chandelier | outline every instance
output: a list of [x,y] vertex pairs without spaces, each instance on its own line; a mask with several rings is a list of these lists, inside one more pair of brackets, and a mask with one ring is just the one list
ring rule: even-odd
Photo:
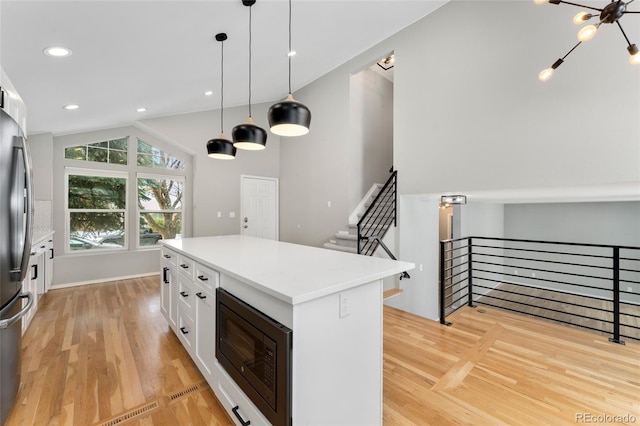
[[631,64],[640,64],[640,56],[638,47],[630,42],[626,34],[619,21],[625,14],[634,13],[640,13],[640,11],[628,11],[627,6],[635,0],[630,0],[626,2],[620,0],[613,0],[603,8],[597,8],[562,0],[534,0],[536,4],[549,3],[557,5],[563,3],[587,9],[595,12],[579,12],[572,20],[577,26],[593,18],[597,18],[600,21],[596,24],[586,25],[580,29],[577,36],[579,41],[569,52],[552,64],[552,66],[540,72],[539,77],[540,81],[548,81],[552,76],[554,71],[563,63],[565,58],[577,48],[581,44],[592,39],[595,35],[599,27],[603,24],[616,24],[622,33],[628,45],[627,49],[630,55],[629,60]]

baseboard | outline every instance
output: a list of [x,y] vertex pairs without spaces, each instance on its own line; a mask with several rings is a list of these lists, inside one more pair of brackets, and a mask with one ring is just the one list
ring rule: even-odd
[[76,282],[72,283],[58,284],[52,285],[49,290],[61,289],[65,288],[81,286],[102,283],[123,280],[153,276],[158,275],[160,272],[151,272],[153,273],[138,274],[126,276],[112,277],[101,279],[92,280]]

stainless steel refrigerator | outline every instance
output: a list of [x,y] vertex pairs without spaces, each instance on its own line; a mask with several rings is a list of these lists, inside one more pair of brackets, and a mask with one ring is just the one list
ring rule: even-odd
[[4,424],[14,404],[20,383],[22,318],[31,307],[33,299],[31,293],[22,293],[22,282],[28,270],[31,245],[33,209],[30,159],[22,130],[15,120],[5,110],[8,94],[0,87],[0,277],[0,424]]

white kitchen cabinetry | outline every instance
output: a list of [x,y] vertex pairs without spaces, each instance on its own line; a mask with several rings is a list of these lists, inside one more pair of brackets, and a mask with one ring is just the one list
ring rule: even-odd
[[46,239],[45,249],[44,256],[44,294],[50,289],[53,281],[53,260],[55,256],[53,245],[53,237]]
[[[183,336],[181,340],[235,424],[268,425],[267,419],[215,358],[216,333],[215,288],[219,286],[249,305],[292,330],[291,374],[291,424],[326,425],[332,424],[375,425],[382,422],[382,279],[414,268],[413,264],[243,236],[223,236],[160,241],[164,249],[177,252],[180,288],[189,296],[178,304],[179,316],[188,336],[195,335],[195,342]],[[195,295],[195,303],[186,301]]]
[[161,264],[162,268],[161,283],[161,311],[184,346],[209,383],[213,386],[216,363],[215,352],[215,288],[219,286],[219,272],[199,264],[193,259],[163,247],[161,253]]
[[175,332],[177,323],[177,272],[176,268],[177,264],[177,253],[164,248],[161,251],[161,266],[162,270],[161,277],[161,311],[167,320],[170,326]]

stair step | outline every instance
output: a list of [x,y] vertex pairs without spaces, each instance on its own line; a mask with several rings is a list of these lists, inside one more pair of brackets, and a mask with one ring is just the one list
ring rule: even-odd
[[394,288],[383,292],[383,300],[386,300],[396,296],[402,293],[403,291],[403,289],[398,288]]
[[356,248],[344,246],[337,244],[329,242],[330,243],[324,243],[323,247],[327,249],[328,249],[347,252],[355,254],[357,254],[357,250]]

